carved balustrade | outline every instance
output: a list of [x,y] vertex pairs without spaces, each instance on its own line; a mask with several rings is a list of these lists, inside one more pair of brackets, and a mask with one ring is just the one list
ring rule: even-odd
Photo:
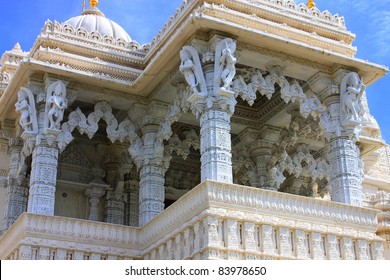
[[375,234],[377,226],[377,211],[373,210],[326,201],[229,184],[210,181],[205,181],[187,194],[167,209],[159,216],[141,229],[142,242],[145,247],[142,254],[144,259],[311,259],[383,259],[383,240]]
[[[219,182],[205,181],[189,192],[141,228],[123,226],[59,217],[53,217],[24,213],[14,224],[0,241],[0,247],[5,249],[0,254],[0,259],[169,259],[247,259],[251,260],[270,259],[383,259],[385,240],[376,235],[378,223],[377,218],[379,211],[327,201]],[[94,238],[94,244],[89,242]]]
[[139,245],[138,234],[139,230],[136,228],[98,222],[62,217],[45,216],[41,215],[27,213],[23,213],[10,229],[6,233],[0,241],[0,245],[3,249],[0,253],[0,259],[41,260],[97,260],[106,259],[110,260],[123,259],[135,259],[139,254]]

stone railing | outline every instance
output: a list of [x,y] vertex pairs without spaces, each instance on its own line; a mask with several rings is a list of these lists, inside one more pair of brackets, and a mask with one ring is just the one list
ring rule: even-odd
[[383,259],[384,249],[384,240],[376,235],[378,210],[350,206],[337,203],[236,185],[206,181],[189,192],[159,215],[142,227],[138,228],[60,217],[50,217],[24,213],[5,234],[0,241],[0,259],[187,259],[377,259]]
[[383,259],[383,240],[375,234],[377,225],[377,211],[309,198],[228,184],[206,181],[187,194],[144,227],[141,231],[141,242],[147,246],[143,251],[143,259],[331,259]]
[[138,229],[130,227],[62,217],[53,217],[24,213],[5,234],[0,241],[0,259],[43,260],[80,260],[89,259],[94,260],[109,259],[113,260],[118,259],[133,259],[139,257],[139,252]]

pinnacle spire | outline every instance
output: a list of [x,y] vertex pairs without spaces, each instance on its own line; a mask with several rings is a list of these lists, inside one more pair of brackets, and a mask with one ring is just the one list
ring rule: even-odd
[[98,16],[105,17],[103,13],[99,10],[97,6],[98,6],[99,2],[98,0],[89,0],[90,6],[86,11],[85,8],[85,3],[86,1],[84,0],[83,3],[83,10],[82,15],[94,15]]
[[307,8],[308,7],[310,9],[314,8],[315,6],[316,8],[316,3],[315,5],[314,0],[308,0]]
[[97,0],[90,0],[90,6],[93,7],[97,7],[99,3],[99,1]]
[[86,4],[86,0],[83,0],[82,5],[82,12],[86,11],[85,10]]

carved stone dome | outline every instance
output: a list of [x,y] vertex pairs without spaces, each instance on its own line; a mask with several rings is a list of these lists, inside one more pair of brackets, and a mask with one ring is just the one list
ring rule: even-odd
[[102,36],[109,36],[116,40],[121,39],[128,43],[132,42],[132,40],[128,33],[119,25],[113,21],[105,17],[103,13],[96,7],[90,7],[79,16],[73,17],[63,23],[68,24],[72,26],[76,29],[83,28],[89,33],[94,32],[98,32]]

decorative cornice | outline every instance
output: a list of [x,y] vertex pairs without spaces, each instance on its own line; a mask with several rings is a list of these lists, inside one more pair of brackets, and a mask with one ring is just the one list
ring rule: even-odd
[[286,17],[289,16],[292,18],[297,15],[302,20],[308,20],[312,22],[316,22],[318,24],[323,24],[328,26],[332,26],[342,30],[346,29],[345,28],[345,23],[344,18],[337,15],[332,15],[329,11],[325,11],[321,12],[318,8],[313,9],[309,9],[304,3],[298,4],[291,0],[289,1],[259,0],[231,0],[221,1],[214,1],[217,2],[225,2],[239,6],[244,7],[256,7],[257,9],[261,9],[266,10],[267,8],[271,8],[273,12],[278,13]]
[[[235,10],[229,6],[223,4],[219,5],[205,3],[195,13],[203,18],[210,17],[214,19],[218,18],[226,20],[233,24],[238,24],[241,26],[248,26],[274,36],[281,36],[302,44],[310,42],[310,46],[315,46],[319,48],[330,50],[334,52],[353,57],[356,52],[356,48],[350,45],[354,37],[350,34],[347,36],[341,36],[340,30],[335,29],[331,34],[327,33],[324,34],[323,30],[316,28],[308,28],[308,30],[302,30],[302,26],[312,26],[312,23],[309,21],[305,23],[305,20],[300,19],[295,23],[291,22],[291,18],[287,14],[279,15],[274,11],[257,15],[258,14],[247,14],[243,11]],[[330,39],[333,35],[335,39]],[[219,1],[211,1],[215,3]]]

